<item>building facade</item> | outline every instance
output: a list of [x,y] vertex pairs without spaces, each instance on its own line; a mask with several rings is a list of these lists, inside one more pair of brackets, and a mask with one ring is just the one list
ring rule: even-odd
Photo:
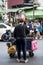
[[10,8],[19,4],[23,4],[24,2],[24,0],[8,0],[8,8]]
[[18,5],[23,5],[25,2],[27,6],[27,2],[29,6],[29,4],[32,5],[33,5],[33,1],[34,1],[34,4],[38,4],[38,0],[11,0],[7,0],[8,4],[8,8],[12,8]]

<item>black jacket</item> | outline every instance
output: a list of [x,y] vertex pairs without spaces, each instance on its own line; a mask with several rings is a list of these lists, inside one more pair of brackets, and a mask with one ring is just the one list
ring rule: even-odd
[[16,26],[14,30],[14,36],[16,39],[19,38],[25,38],[26,36],[29,32],[29,31],[26,25],[25,25],[20,24]]

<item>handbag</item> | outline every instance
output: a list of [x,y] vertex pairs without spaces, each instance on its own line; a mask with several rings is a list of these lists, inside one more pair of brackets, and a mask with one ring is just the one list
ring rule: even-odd
[[35,40],[33,40],[31,44],[31,49],[34,50],[32,51],[37,50],[38,46],[37,45],[37,41]]

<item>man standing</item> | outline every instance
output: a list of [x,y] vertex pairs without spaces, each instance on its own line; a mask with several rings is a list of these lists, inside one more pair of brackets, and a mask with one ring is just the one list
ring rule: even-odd
[[21,49],[23,52],[23,58],[25,63],[29,62],[28,61],[28,59],[26,57],[26,46],[25,48],[26,44],[25,46],[26,42],[26,38],[25,40],[26,35],[30,32],[29,31],[26,25],[24,25],[24,19],[21,18],[19,21],[19,23],[15,28],[14,32],[14,36],[16,39],[16,44],[18,57],[17,61],[20,62],[21,60]]

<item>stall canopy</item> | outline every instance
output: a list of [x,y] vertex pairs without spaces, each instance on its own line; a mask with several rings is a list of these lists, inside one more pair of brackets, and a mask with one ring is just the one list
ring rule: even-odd
[[14,8],[7,9],[7,12],[16,12],[21,9],[22,10],[34,8],[32,7],[26,6],[26,7]]
[[[34,10],[34,18],[43,18],[43,10]],[[33,10],[28,11],[30,10],[26,11],[25,12],[26,18],[33,18]]]

